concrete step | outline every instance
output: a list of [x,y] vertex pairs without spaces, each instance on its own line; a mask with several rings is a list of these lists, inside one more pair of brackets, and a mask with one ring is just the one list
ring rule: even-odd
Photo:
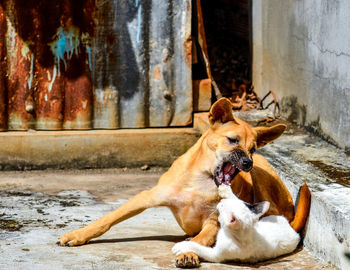
[[[305,234],[304,245],[314,255],[343,269],[350,269],[350,265],[344,256],[344,252],[350,252],[350,157],[341,150],[316,137],[301,130],[295,126],[288,123],[289,127],[285,134],[275,141],[258,150],[271,164],[287,186],[295,200],[300,186],[306,181],[312,193],[312,199],[311,210]],[[263,112],[256,111],[251,113],[246,112],[235,115],[253,124],[265,117]],[[206,115],[203,113],[194,117],[194,125],[203,132],[209,125]]]
[[71,168],[79,169],[90,168],[133,167],[141,166],[145,164],[157,166],[163,166],[168,167],[175,159],[186,151],[191,146],[196,142],[200,135],[198,131],[192,128],[154,128],[152,129],[132,129],[110,130],[68,131],[42,131],[20,132],[6,132],[0,133],[0,169],[5,170],[37,169],[56,168],[62,169]]

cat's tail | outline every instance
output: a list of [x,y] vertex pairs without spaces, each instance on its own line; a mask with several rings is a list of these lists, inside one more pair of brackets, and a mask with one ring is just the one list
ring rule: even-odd
[[300,188],[299,195],[299,200],[297,205],[297,209],[293,220],[289,223],[296,232],[300,232],[304,227],[306,223],[309,214],[311,202],[311,194],[309,189],[306,183],[304,183],[304,185]]

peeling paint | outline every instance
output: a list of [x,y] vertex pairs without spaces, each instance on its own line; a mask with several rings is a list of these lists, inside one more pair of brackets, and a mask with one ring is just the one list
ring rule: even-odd
[[87,108],[87,104],[88,102],[89,101],[86,100],[82,101],[82,108],[85,109]]
[[92,71],[92,54],[91,43],[91,39],[88,33],[82,33],[81,38],[81,40],[82,46],[83,44],[86,50],[87,55],[88,53],[88,58],[87,62],[89,67],[89,70]]
[[191,66],[192,64],[192,40],[190,36],[184,43],[183,45],[184,51],[185,63],[188,65],[186,66]]
[[140,42],[141,30],[141,21],[142,7],[141,0],[135,0],[135,5],[138,9],[137,14],[137,29],[136,42],[138,43]]
[[48,90],[51,91],[52,89],[53,84],[56,78],[57,73],[57,69],[56,64],[53,68],[53,77],[51,81],[51,76],[49,70],[48,73],[48,79],[50,82],[49,87],[48,85]]
[[161,80],[161,68],[162,67],[159,66],[155,67],[153,76],[154,80],[159,81]]
[[31,53],[29,48],[30,42],[25,42],[22,47],[21,50],[22,56],[28,59],[29,61],[30,59],[30,57]]
[[28,88],[30,89],[32,88],[32,84],[34,75],[34,55],[35,54],[31,53],[30,58],[30,63],[31,61],[30,68],[30,76],[28,80]]
[[64,27],[59,27],[55,36],[54,37],[54,41],[51,43],[49,45],[52,52],[55,57],[55,63],[57,66],[57,70],[59,76],[60,74],[60,62],[62,61],[64,63],[65,71],[67,68],[67,63],[65,57],[70,60],[74,53],[77,57],[79,53],[80,38],[79,37],[79,30],[76,26],[71,26],[66,29],[62,28]]
[[29,46],[33,43],[31,42],[24,42],[22,47],[21,49],[21,53],[23,57],[30,61],[30,67],[28,83],[28,88],[31,89],[33,80],[34,72],[34,53],[31,52],[29,48]]

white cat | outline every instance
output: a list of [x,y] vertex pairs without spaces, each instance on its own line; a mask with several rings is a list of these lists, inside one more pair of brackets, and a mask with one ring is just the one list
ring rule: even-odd
[[258,219],[269,210],[270,202],[263,202],[252,205],[247,204],[236,197],[232,192],[230,187],[223,184],[219,188],[219,195],[223,198],[217,206],[219,213],[219,220],[221,227],[218,233],[215,246],[213,247],[206,247],[192,241],[184,241],[174,245],[172,252],[177,255],[190,251],[195,253],[200,257],[211,262],[235,261],[244,262],[255,262],[269,259],[292,252],[296,249],[300,239],[299,235],[290,225],[286,218],[282,216],[269,216]]

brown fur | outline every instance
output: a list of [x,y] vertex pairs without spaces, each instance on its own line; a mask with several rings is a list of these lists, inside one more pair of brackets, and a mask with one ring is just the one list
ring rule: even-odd
[[[174,162],[167,172],[161,176],[158,183],[154,188],[139,193],[119,208],[87,226],[78,230],[66,234],[58,240],[61,245],[75,246],[87,243],[90,239],[100,236],[116,224],[140,213],[149,207],[166,206],[170,208],[182,229],[189,235],[196,236],[191,240],[209,246],[214,244],[219,227],[215,207],[220,200],[217,187],[212,179],[216,162],[220,157],[228,154],[237,147],[243,151],[248,157],[253,159],[253,168],[248,172],[239,172],[231,182],[232,190],[243,200],[249,202],[269,201],[271,205],[268,215],[284,215],[289,221],[293,221],[294,215],[294,208],[291,195],[284,184],[264,157],[257,154],[251,155],[250,149],[260,147],[280,136],[287,126],[279,125],[270,128],[264,127],[253,128],[243,121],[232,116],[232,105],[228,100],[223,98],[216,102],[212,107],[209,114],[209,118],[211,125],[210,129],[183,155]],[[176,261],[178,266],[182,267],[195,266],[199,264],[198,256],[193,253],[188,253],[179,256]],[[308,212],[301,213],[298,221],[294,221],[298,230],[304,226]],[[234,147],[227,142],[227,136],[239,136],[239,144]]]

